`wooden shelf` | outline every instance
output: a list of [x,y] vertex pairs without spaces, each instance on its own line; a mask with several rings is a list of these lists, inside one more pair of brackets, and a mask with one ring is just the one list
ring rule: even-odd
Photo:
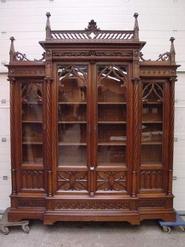
[[126,146],[126,142],[100,142],[99,141],[98,146]]
[[112,161],[112,163],[108,162],[97,162],[97,167],[106,167],[115,166],[119,167],[126,168],[126,163],[122,162],[124,163],[119,162],[115,163],[117,162],[113,163]]
[[150,120],[146,120],[141,122],[144,124],[150,124],[163,123],[161,120],[152,120],[154,121]]
[[59,105],[71,105],[69,104],[76,105],[77,104],[81,105],[85,105],[88,103],[86,102],[58,102]]
[[21,143],[24,145],[43,145],[43,142],[31,141],[27,142],[25,141]]
[[102,105],[125,105],[128,103],[124,102],[97,102],[97,104]]
[[86,168],[87,166],[87,162],[82,163],[84,162],[60,162],[59,160],[58,164],[58,168],[60,168],[60,169],[64,167],[69,167],[70,168],[71,167],[75,169],[75,167],[82,167]]
[[98,121],[98,124],[125,124],[128,122],[124,121]]
[[25,105],[42,105],[44,103],[42,101],[38,101],[37,103],[36,101],[24,102],[23,100],[22,104]]
[[87,121],[58,121],[58,124],[87,124]]
[[157,101],[151,102],[153,101],[149,102],[151,101],[143,101],[143,104],[148,105],[146,104],[151,105],[160,105],[164,102],[160,101],[156,102]]
[[22,120],[22,123],[28,123],[41,124],[43,123],[43,121],[37,120]]
[[151,170],[154,169],[162,169],[163,165],[162,163],[150,162],[146,162],[148,163],[142,163],[141,165],[141,169],[145,170],[146,169],[150,170],[151,168]]
[[84,143],[80,142],[59,142],[58,145],[61,146],[87,146],[87,143],[83,142]]
[[149,141],[147,142],[141,142],[142,145],[162,145],[162,141]]

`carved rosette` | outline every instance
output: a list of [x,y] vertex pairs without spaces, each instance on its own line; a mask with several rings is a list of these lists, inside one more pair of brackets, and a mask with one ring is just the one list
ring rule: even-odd
[[57,190],[60,191],[87,191],[88,187],[87,189],[88,184],[87,179],[87,171],[59,171],[57,174]]
[[127,172],[117,171],[101,171],[97,172],[97,191],[127,191]]

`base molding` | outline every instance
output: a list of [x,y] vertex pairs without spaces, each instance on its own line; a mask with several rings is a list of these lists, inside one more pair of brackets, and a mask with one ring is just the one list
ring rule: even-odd
[[44,197],[40,198],[16,196],[15,198],[12,198],[12,206],[9,211],[8,218],[10,221],[14,221],[30,219],[37,219],[42,220],[44,224],[52,224],[58,221],[121,221],[129,222],[130,224],[137,225],[143,220],[156,219],[167,221],[175,221],[176,218],[176,214],[173,208],[173,196],[169,196],[163,195],[164,196],[152,197],[124,197],[125,198],[118,196],[114,198],[106,197],[96,197],[92,198],[88,197],[84,197],[76,198],[67,196],[65,197],[58,196],[50,197]]

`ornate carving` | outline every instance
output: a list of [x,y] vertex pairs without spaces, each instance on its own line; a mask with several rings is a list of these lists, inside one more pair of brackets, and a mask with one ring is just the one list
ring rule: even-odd
[[44,175],[43,170],[32,170],[24,169],[26,170],[21,170],[22,187],[22,189],[31,189],[36,190],[34,189],[43,190],[44,182]]
[[71,79],[76,78],[74,79],[78,78],[80,80],[78,81],[80,86],[86,86],[87,82],[87,66],[79,65],[62,65],[58,67],[58,72],[59,80],[61,81],[67,78]]
[[139,207],[165,207],[166,203],[166,200],[164,199],[157,199],[157,197],[154,201],[154,199],[148,199],[140,200],[139,203]]
[[155,82],[145,82],[147,83],[143,83],[142,99],[143,101],[147,100],[151,100],[155,101],[156,100],[161,100],[159,101],[163,100],[163,85],[161,83]]
[[155,61],[169,61],[170,59],[170,52],[165,52],[167,53],[160,54],[158,59]]
[[30,60],[25,56],[27,55],[22,53],[18,52],[13,53],[15,54],[15,60],[18,61],[32,61]]
[[34,59],[34,61],[38,62],[42,62],[46,60],[46,53],[44,53],[46,52],[42,53],[42,57],[39,59]]
[[51,39],[54,40],[61,40],[61,42],[64,40],[69,40],[71,43],[71,41],[82,40],[86,41],[87,40],[105,40],[109,42],[113,41],[112,40],[120,42],[118,41],[123,40],[130,40],[134,39],[134,31],[115,31],[105,30],[101,31],[92,26],[93,27],[91,28],[95,30],[82,30],[77,31],[73,30],[67,31],[51,31]]
[[153,76],[158,77],[165,76],[163,77],[169,76],[167,77],[175,76],[176,74],[176,70],[174,68],[170,69],[155,67],[157,68],[153,67],[146,67],[144,68],[145,67],[141,68],[140,72],[140,76],[152,77]]
[[57,190],[70,191],[87,191],[87,185],[88,187],[87,178],[87,172],[85,171],[59,171],[57,174]]
[[85,50],[81,51],[69,50],[71,51],[54,50],[52,54],[52,56],[56,58],[57,57],[72,57],[85,56],[89,57],[90,56],[95,56],[100,57],[105,56],[109,57],[113,56],[120,57],[132,58],[133,54],[131,50],[122,51],[118,50],[110,51],[112,50],[97,50],[99,51],[93,50],[87,51]]
[[100,31],[99,27],[98,29],[97,26],[97,25],[95,21],[93,20],[92,20],[88,23],[88,27],[84,29],[87,31],[94,32]]
[[127,71],[125,67],[111,64],[112,65],[103,66],[99,68],[101,69],[98,74],[97,82],[99,86],[104,87],[104,85],[103,80],[108,79],[110,79],[113,83],[113,81],[117,83],[118,86],[122,87],[126,86],[127,79],[128,79],[127,75]]
[[160,170],[142,170],[140,173],[140,188],[141,190],[144,189],[150,190],[155,189],[162,189],[163,187],[163,172]]
[[45,207],[45,200],[43,199],[31,198],[25,199],[27,198],[20,198],[16,199],[18,200],[18,206],[21,207]]
[[102,172],[97,172],[97,191],[126,191],[127,189],[127,174],[124,170],[124,172],[120,171],[100,171]]
[[129,209],[130,204],[129,201],[121,200],[109,200],[103,199],[105,200],[67,200],[55,201],[54,204],[54,208],[59,210],[62,209],[70,209],[68,210],[74,209],[78,209],[97,210],[110,210]]
[[22,77],[43,77],[45,76],[45,72],[44,67],[39,67],[41,68],[32,66],[27,67],[25,66],[20,66],[22,67],[17,68],[19,67],[14,68],[16,67],[10,69],[9,72],[9,76]]

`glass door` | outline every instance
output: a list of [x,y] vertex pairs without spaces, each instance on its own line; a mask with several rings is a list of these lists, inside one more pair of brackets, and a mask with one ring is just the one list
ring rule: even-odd
[[57,192],[69,192],[82,191],[80,192],[88,191],[88,171],[87,167],[88,161],[88,156],[87,158],[88,150],[87,125],[88,124],[87,111],[88,104],[87,103],[88,71],[88,65],[84,64],[63,64],[58,66],[57,70],[58,84],[58,101],[57,105],[58,111],[58,150],[57,154],[58,158],[57,179]]
[[97,75],[96,79],[97,87],[97,108],[96,106],[97,114],[97,146],[96,183],[96,193],[100,192],[126,192],[127,188],[127,84],[128,78],[127,73],[127,68],[125,65],[113,64],[98,64],[96,68],[97,70]]
[[142,116],[141,151],[141,167],[140,188],[140,192],[148,193],[155,192],[159,193],[163,190],[164,180],[164,175],[163,177],[165,159],[163,149],[163,145],[165,140],[164,135],[165,131],[164,124],[165,120],[164,119],[164,98],[165,100],[164,93],[165,92],[164,87],[165,83],[158,81],[144,81],[142,84],[142,102],[143,100],[142,109]]
[[43,96],[42,83],[36,82],[23,82],[21,87],[22,97],[22,163],[26,165],[32,164],[33,165],[39,165],[43,163],[43,100]]

